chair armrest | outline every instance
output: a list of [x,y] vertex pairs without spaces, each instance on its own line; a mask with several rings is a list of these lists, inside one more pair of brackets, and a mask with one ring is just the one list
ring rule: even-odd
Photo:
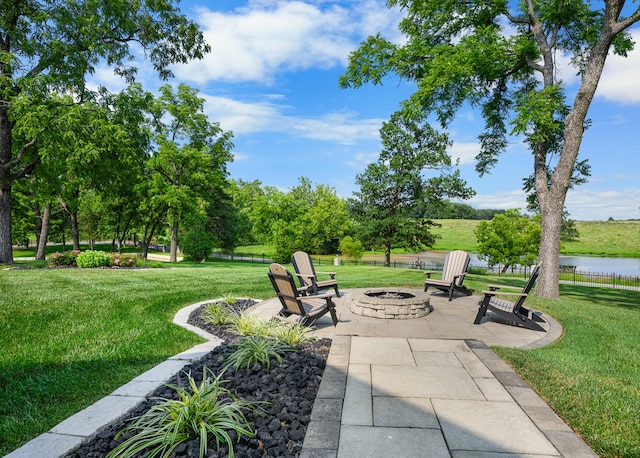
[[504,285],[500,285],[490,284],[486,286],[492,291],[500,289],[507,289],[518,290],[522,290],[522,287],[512,286]]
[[316,278],[312,275],[296,273],[296,276],[304,278],[312,278],[310,279]]
[[426,278],[429,279],[430,279],[432,274],[436,273],[438,272],[432,271],[425,271]]
[[506,292],[504,292],[492,290],[493,291],[482,291],[482,293],[486,296],[493,296],[500,295],[524,297],[528,296],[528,294],[526,293]]
[[329,299],[335,297],[337,297],[336,296],[335,292],[325,292],[327,293],[318,294],[314,294],[306,297],[309,298],[325,299]]
[[316,272],[316,274],[320,274],[329,275],[331,279],[335,279],[336,272]]

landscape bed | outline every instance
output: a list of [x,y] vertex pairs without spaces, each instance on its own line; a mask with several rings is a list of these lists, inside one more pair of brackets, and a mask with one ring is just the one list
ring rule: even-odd
[[[255,433],[254,437],[242,436],[238,441],[236,435],[231,431],[234,454],[238,457],[299,457],[315,399],[323,374],[331,343],[330,339],[323,339],[295,345],[295,351],[287,352],[281,362],[271,360],[270,366],[255,364],[246,370],[229,368],[222,374],[223,387],[231,391],[237,398],[260,403],[256,411],[246,410],[245,415]],[[158,398],[176,399],[176,390],[163,385],[156,390],[142,403],[120,420],[111,424],[99,432],[94,438],[68,454],[66,458],[104,457],[127,437],[115,438],[116,434],[130,423],[132,419],[148,411]],[[186,366],[170,380],[169,384],[187,387],[187,372],[200,385],[205,365],[213,374],[221,373],[231,352],[231,345],[239,336],[222,327],[204,322],[201,318],[202,306],[191,314],[188,323],[202,328],[208,332],[224,339],[224,343],[195,363]],[[199,457],[200,442],[198,438],[179,445],[170,456],[176,458]],[[216,451],[215,439],[211,438],[205,456],[209,458],[229,456],[229,448],[224,444]]]

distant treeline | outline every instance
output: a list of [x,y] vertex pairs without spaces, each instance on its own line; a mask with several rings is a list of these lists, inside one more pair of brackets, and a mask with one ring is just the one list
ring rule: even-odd
[[415,217],[420,217],[428,219],[458,219],[481,220],[491,220],[497,214],[505,214],[505,209],[475,209],[469,205],[447,201],[444,201],[437,205],[423,205],[418,207]]

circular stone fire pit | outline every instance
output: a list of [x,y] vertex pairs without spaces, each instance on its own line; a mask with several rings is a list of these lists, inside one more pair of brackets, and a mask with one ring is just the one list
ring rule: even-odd
[[418,290],[407,290],[395,288],[374,288],[354,293],[351,298],[350,309],[352,313],[363,316],[385,319],[410,319],[419,318],[429,314],[432,310],[429,304],[429,295],[425,292]]

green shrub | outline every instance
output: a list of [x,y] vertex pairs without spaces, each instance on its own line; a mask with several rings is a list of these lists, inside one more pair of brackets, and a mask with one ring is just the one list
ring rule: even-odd
[[270,337],[257,335],[241,338],[239,343],[234,345],[234,350],[227,359],[228,364],[233,366],[235,370],[242,368],[248,368],[255,364],[265,365],[270,369],[271,359],[275,359],[280,363],[283,359],[283,354],[288,351],[292,351],[293,347]]
[[116,439],[123,434],[135,433],[108,454],[107,458],[127,458],[137,456],[157,456],[167,458],[179,444],[198,438],[200,442],[199,457],[203,458],[208,448],[208,433],[215,437],[217,450],[222,443],[228,445],[230,458],[234,456],[231,436],[227,431],[234,430],[239,440],[243,436],[253,437],[255,435],[242,409],[256,409],[256,404],[235,397],[233,393],[221,386],[225,381],[220,381],[220,375],[213,377],[207,377],[208,368],[204,367],[203,380],[199,386],[189,374],[188,379],[192,393],[179,386],[168,385],[178,393],[179,400],[163,399],[161,403],[155,405],[147,412],[134,420],[130,426],[118,433]]
[[214,241],[210,234],[203,229],[199,225],[195,225],[193,229],[192,229],[183,236],[180,245],[181,251],[188,259],[194,262],[202,262],[206,260],[212,252],[214,245]]
[[62,267],[66,266],[73,267],[77,267],[77,258],[80,252],[76,250],[73,250],[69,252],[56,252],[50,255],[48,259],[48,265],[51,267]]
[[137,264],[137,256],[134,254],[113,254],[111,258],[111,265],[118,267],[135,267]]
[[362,242],[359,240],[355,240],[350,236],[346,236],[339,242],[339,249],[340,253],[350,259],[359,260],[363,257],[364,249]]
[[90,250],[82,252],[77,256],[76,261],[78,267],[87,268],[91,268],[107,266],[111,266],[111,256],[107,252]]

